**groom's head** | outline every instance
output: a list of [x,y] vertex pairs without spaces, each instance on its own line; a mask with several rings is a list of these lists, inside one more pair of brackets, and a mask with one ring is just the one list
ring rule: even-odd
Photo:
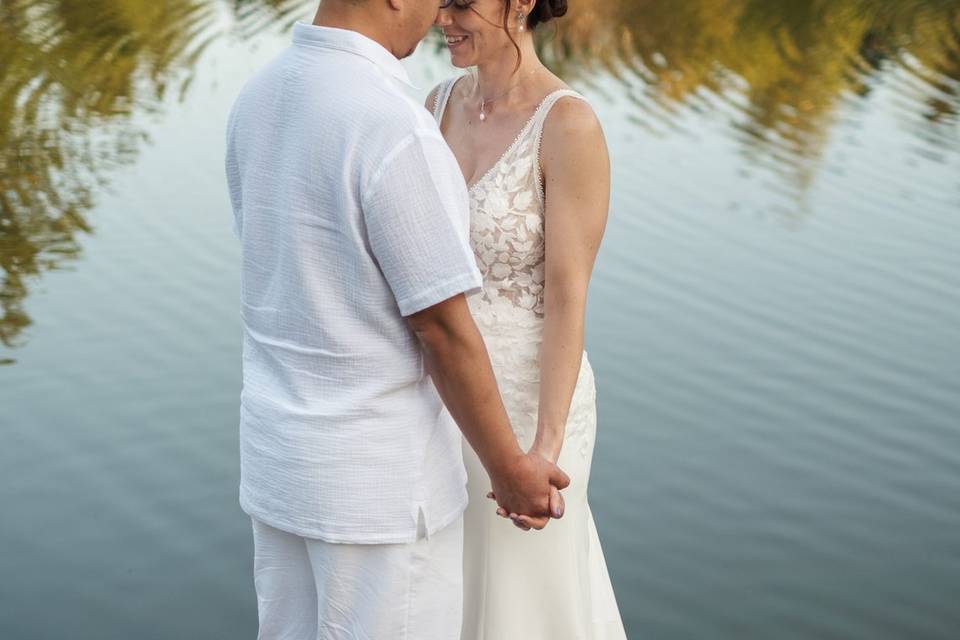
[[439,5],[438,0],[322,0],[315,22],[355,30],[376,40],[397,57],[404,58],[412,54],[435,20]]

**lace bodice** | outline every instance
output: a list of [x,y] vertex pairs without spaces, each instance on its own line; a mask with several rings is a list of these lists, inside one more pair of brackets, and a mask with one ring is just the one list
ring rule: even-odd
[[[519,133],[515,140],[490,169],[469,188],[471,215],[471,242],[483,280],[483,291],[468,298],[471,313],[485,340],[504,403],[514,430],[523,446],[529,447],[537,430],[540,372],[540,350],[543,334],[545,272],[545,200],[539,161],[539,152],[544,123],[551,109],[559,99],[568,96],[583,98],[574,92],[562,89],[547,96]],[[583,363],[571,403],[565,438],[579,440],[573,446],[585,456],[590,449],[595,425],[595,390],[592,369],[584,353]],[[440,123],[455,81],[451,80],[441,85],[434,107],[434,115]]]
[[[513,142],[490,169],[469,188],[471,208],[471,242],[485,283],[480,299],[496,307],[508,302],[512,307],[530,312],[537,318],[543,318],[543,301],[545,261],[544,226],[544,194],[540,169],[539,153],[544,123],[551,109],[561,98],[569,96],[583,98],[571,90],[560,90],[552,93],[544,99]],[[434,111],[437,122],[441,121],[456,79],[451,79],[442,85],[437,95]]]

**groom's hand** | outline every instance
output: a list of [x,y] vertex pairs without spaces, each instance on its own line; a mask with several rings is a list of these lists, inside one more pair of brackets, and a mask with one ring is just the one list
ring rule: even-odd
[[563,500],[558,491],[569,486],[570,481],[568,476],[554,464],[535,453],[531,452],[526,454],[521,454],[506,463],[495,473],[491,475],[492,493],[501,509],[507,513],[518,527],[525,529],[543,529],[551,517],[560,518],[563,514]]

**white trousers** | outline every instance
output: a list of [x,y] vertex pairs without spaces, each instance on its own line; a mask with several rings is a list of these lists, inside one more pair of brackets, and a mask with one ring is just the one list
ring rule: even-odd
[[462,620],[462,563],[463,517],[428,538],[422,537],[411,544],[336,544],[290,534],[252,518],[254,545],[254,579],[258,602],[259,630],[258,640],[459,640]]

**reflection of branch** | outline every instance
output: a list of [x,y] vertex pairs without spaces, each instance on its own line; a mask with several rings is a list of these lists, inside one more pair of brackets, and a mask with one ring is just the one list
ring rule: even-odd
[[742,93],[748,104],[737,109],[746,119],[738,123],[741,143],[754,150],[752,157],[777,160],[801,191],[810,183],[842,101],[849,95],[866,95],[870,75],[889,72],[886,59],[902,60],[905,55],[920,62],[921,72],[917,74],[929,96],[917,105],[930,132],[941,122],[956,126],[960,101],[960,4],[933,0],[908,6],[888,0],[810,0],[804,3],[772,3],[767,0],[687,0],[682,3],[666,3],[659,0],[585,0],[571,5],[571,14],[556,40],[540,43],[551,66],[572,79],[589,83],[589,74],[598,67],[612,69],[644,116],[637,121],[673,123],[677,110],[696,107],[706,91],[721,100],[731,93]]
[[[571,5],[571,14],[540,34],[539,48],[548,64],[567,78],[588,83],[598,68],[615,77],[646,126],[676,128],[682,110],[715,103],[734,112],[741,142],[758,163],[772,158],[800,190],[809,182],[843,97],[866,94],[872,77],[896,67],[913,76],[909,96],[916,107],[917,132],[929,141],[955,139],[960,107],[960,7],[955,0],[898,3],[894,0],[809,0],[804,3],[773,3],[768,0],[579,0]],[[80,255],[79,234],[92,232],[84,217],[92,204],[92,194],[112,169],[134,160],[142,138],[132,115],[157,109],[168,91],[185,91],[197,59],[217,34],[212,27],[220,0],[0,0],[0,223],[0,343],[11,347],[31,321],[22,308],[30,279]],[[231,0],[229,6],[242,36],[282,28],[311,11],[315,0]]]
[[[198,59],[218,34],[211,26],[221,5],[215,0],[23,0],[1,0],[0,11],[0,147],[0,343],[11,348],[31,322],[23,307],[31,279],[81,255],[77,235],[93,231],[83,216],[93,205],[92,195],[112,169],[133,161],[144,135],[133,123],[133,114],[156,110],[170,89],[183,97]],[[314,0],[234,0],[233,10],[240,30],[252,34],[268,26],[291,22],[312,6]]]
[[[93,231],[83,216],[93,205],[92,195],[112,169],[133,161],[145,136],[133,123],[133,114],[156,110],[170,89],[183,97],[198,59],[218,34],[211,26],[221,5],[215,0],[1,0],[0,5],[0,182],[0,341],[6,347],[16,346],[19,335],[31,322],[23,307],[31,279],[81,255],[77,235]],[[314,0],[233,0],[239,30],[250,33],[297,18],[311,7]]]
[[157,4],[141,0],[4,0],[0,8],[0,111],[0,342],[6,347],[16,346],[19,335],[31,322],[23,307],[30,279],[79,256],[78,234],[92,232],[83,215],[92,205],[92,193],[111,169],[133,160],[143,134],[131,123],[134,112],[155,109],[172,79],[188,77],[189,67],[210,41],[203,33],[209,30],[214,7],[203,0],[176,0]]
[[233,10],[237,18],[237,26],[243,36],[251,37],[260,33],[267,28],[289,28],[296,20],[307,18],[307,12],[315,8],[316,2],[312,0],[233,0]]

